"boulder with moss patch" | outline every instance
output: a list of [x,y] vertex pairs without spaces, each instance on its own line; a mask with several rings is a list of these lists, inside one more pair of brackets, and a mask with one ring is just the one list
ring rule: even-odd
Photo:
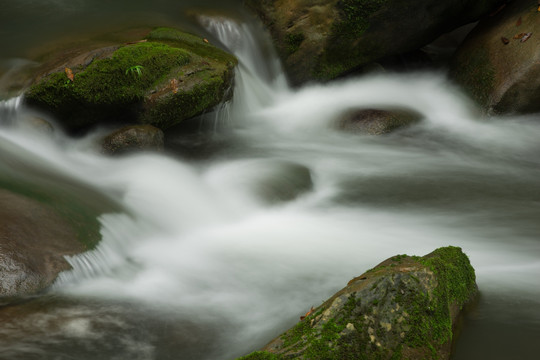
[[513,112],[530,113],[540,111],[540,14],[536,1],[519,0],[513,2],[497,14],[480,23],[469,35],[454,56],[451,72],[451,77],[465,89],[469,95],[489,112],[500,113],[509,113]]
[[429,43],[442,34],[477,19],[486,14],[506,0],[465,1],[417,0],[320,0],[316,1],[294,0],[245,0],[246,4],[260,17],[271,33],[289,76],[294,84],[300,84],[310,80],[329,80],[383,58],[408,52],[415,50]]
[[237,63],[236,58],[199,37],[169,28],[157,28],[147,34],[144,40],[74,53],[62,63],[53,60],[50,68],[37,77],[34,83],[25,93],[25,101],[29,106],[51,113],[69,131],[76,131],[93,126],[97,123],[136,123],[149,124],[165,129],[214,107],[229,96],[233,78],[233,70]]
[[444,247],[422,257],[400,255],[392,257],[362,275],[351,280],[346,287],[337,293],[295,326],[265,346],[262,350],[241,358],[243,360],[270,359],[274,360],[281,359],[339,360],[346,359],[449,359],[456,321],[460,312],[477,294],[475,274],[467,256],[457,247]]

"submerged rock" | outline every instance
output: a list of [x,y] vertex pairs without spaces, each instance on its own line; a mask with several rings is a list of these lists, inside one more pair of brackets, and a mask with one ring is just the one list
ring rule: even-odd
[[467,256],[457,247],[444,247],[422,257],[400,255],[392,257],[362,275],[351,280],[348,285],[320,306],[312,311],[294,327],[272,341],[260,351],[241,358],[242,360],[267,359],[326,359],[449,359],[454,335],[453,330],[460,312],[477,294],[474,271]]
[[260,17],[271,33],[289,76],[293,84],[300,84],[310,80],[329,80],[385,57],[406,53],[428,44],[442,34],[465,24],[475,21],[506,0],[466,1],[416,0],[322,0],[306,2],[302,0],[245,0],[246,4]]
[[[313,184],[310,170],[305,166],[300,164],[287,161],[267,160],[267,161],[255,163],[251,172],[244,172],[245,178],[244,177],[245,184],[251,191],[255,193],[262,199],[269,203],[283,202],[292,200],[305,193],[313,189]],[[265,168],[260,168],[262,164]]]
[[163,129],[173,126],[188,118],[198,115],[225,100],[230,94],[234,68],[237,62],[235,57],[212,45],[200,37],[169,28],[158,28],[150,32],[143,40],[95,49],[75,51],[68,56],[63,52],[60,60],[54,58],[42,68],[42,72],[25,94],[25,102],[30,106],[52,114],[69,131],[76,131],[90,127],[98,123],[137,123],[150,124]]
[[134,125],[132,126],[127,126],[117,130],[105,137],[102,142],[102,147],[104,152],[111,155],[123,154],[129,152],[145,150],[150,150],[161,151],[164,147],[164,135],[162,130],[150,125]]
[[421,115],[412,111],[402,110],[361,109],[348,112],[338,122],[338,128],[348,132],[372,135],[380,135],[385,134],[419,121],[421,119]]
[[450,76],[459,83],[471,96],[475,100],[489,112],[502,113],[518,112],[525,113],[540,112],[540,15],[537,2],[525,0],[515,0],[496,15],[483,21],[471,32],[454,57]]
[[302,164],[279,159],[252,160],[234,161],[215,168],[212,172],[209,173],[208,178],[212,183],[218,183],[222,186],[226,186],[230,195],[236,199],[241,197],[248,193],[252,198],[269,204],[280,203],[293,200],[309,191],[313,189],[313,183],[310,169]]
[[17,119],[17,126],[25,128],[31,131],[43,134],[50,134],[54,132],[54,128],[52,124],[48,121],[36,115],[23,113]]
[[72,255],[83,252],[86,248],[77,239],[77,231],[53,209],[32,199],[0,189],[0,244],[0,305],[9,302],[15,298],[34,294],[51,285],[61,271],[67,270],[71,267],[64,258],[64,255]]

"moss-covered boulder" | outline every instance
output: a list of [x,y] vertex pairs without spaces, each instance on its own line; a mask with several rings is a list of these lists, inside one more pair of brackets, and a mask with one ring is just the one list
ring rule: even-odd
[[63,64],[56,59],[51,60],[49,69],[41,73],[25,94],[25,104],[52,114],[69,131],[75,131],[93,126],[98,123],[135,123],[150,124],[163,129],[173,126],[188,118],[198,115],[223,101],[230,93],[234,67],[237,63],[236,58],[199,37],[169,28],[157,28],[150,32],[143,40],[84,51],[74,52],[70,58],[63,57]]
[[103,152],[110,155],[116,155],[139,151],[149,150],[152,151],[161,151],[164,147],[164,135],[162,130],[150,125],[133,125],[123,127],[106,136],[101,142]]
[[297,325],[269,343],[260,351],[241,358],[242,360],[269,359],[275,360],[282,359],[337,360],[354,359],[449,359],[453,337],[454,326],[460,312],[477,294],[474,271],[467,256],[457,247],[444,247],[422,257],[402,255],[392,257],[362,275],[351,280],[348,285],[316,309],[312,309]]
[[453,60],[450,76],[463,87],[469,95],[488,111],[498,113],[508,113],[512,112],[529,113],[540,111],[540,14],[537,1],[528,0],[515,0],[494,16],[483,21],[472,31],[456,53]]
[[244,0],[248,7],[255,11],[269,29],[292,83],[298,84],[311,80],[325,80],[332,79],[370,63],[386,57],[409,52],[429,43],[442,34],[467,23],[472,22],[491,11],[506,0],[470,0],[462,1],[440,0],[321,0],[314,1],[298,0]]
[[78,239],[77,231],[71,223],[64,218],[51,207],[24,196],[0,189],[0,304],[4,304],[20,297],[34,294],[51,285],[61,271],[70,269],[70,265],[66,261],[63,255],[72,255],[83,252],[87,248]]
[[419,121],[422,116],[416,112],[404,109],[359,109],[350,111],[343,115],[339,120],[337,125],[339,129],[347,132],[370,135],[380,135],[389,133],[393,131],[410,125]]

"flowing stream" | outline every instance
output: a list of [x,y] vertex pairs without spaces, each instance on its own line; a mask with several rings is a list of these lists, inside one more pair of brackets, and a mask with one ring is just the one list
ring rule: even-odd
[[[461,246],[476,269],[481,298],[464,320],[464,329],[456,346],[455,359],[535,359],[540,350],[540,181],[540,126],[538,115],[482,119],[470,101],[438,73],[382,74],[290,89],[268,42],[259,26],[218,17],[201,17],[199,29],[236,54],[240,60],[233,101],[212,115],[216,131],[209,137],[220,140],[220,147],[202,158],[188,159],[171,154],[141,154],[116,158],[102,157],[94,145],[95,135],[73,140],[57,132],[53,135],[37,134],[16,123],[20,114],[25,112],[18,97],[0,102],[0,181],[56,188],[65,186],[82,198],[91,199],[98,195],[123,208],[100,215],[102,241],[94,251],[68,259],[74,270],[64,273],[46,295],[20,305],[0,309],[0,359],[231,359],[256,349],[295,323],[302,314],[321,303],[353,278],[394,254],[424,255],[443,245]],[[339,118],[349,110],[368,107],[400,107],[421,113],[423,121],[389,135],[373,137],[339,131]]]

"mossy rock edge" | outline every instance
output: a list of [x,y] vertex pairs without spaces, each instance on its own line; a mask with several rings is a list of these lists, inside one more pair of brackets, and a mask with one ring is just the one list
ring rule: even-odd
[[488,114],[536,113],[540,111],[540,41],[538,37],[540,30],[540,13],[536,2],[525,0],[517,0],[510,3],[498,13],[481,21],[470,33],[454,54],[449,74],[451,79],[455,81]]
[[58,67],[58,61],[51,61],[53,69],[43,66],[35,81],[25,93],[25,103],[29,106],[51,114],[67,131],[75,132],[101,124],[131,123],[150,124],[163,129],[179,124],[184,120],[205,112],[231,96],[234,67],[238,64],[235,57],[210,44],[204,39],[175,29],[165,28],[155,28],[142,40],[99,49],[91,49],[68,60]]
[[308,2],[301,0],[244,0],[245,5],[260,18],[269,31],[292,84],[297,85],[312,81],[327,81],[359,70],[364,71],[370,64],[402,55],[417,50],[431,42],[441,35],[462,25],[473,22],[489,14],[506,0],[466,0],[457,2],[446,0],[323,0]]
[[288,359],[332,360],[353,359],[449,359],[456,321],[463,308],[474,299],[477,293],[474,270],[461,248],[452,246],[438,249],[423,257],[400,255],[392,257],[360,276],[353,279],[341,290],[292,328],[273,340],[261,350],[241,358],[243,360],[269,359],[273,360]]

